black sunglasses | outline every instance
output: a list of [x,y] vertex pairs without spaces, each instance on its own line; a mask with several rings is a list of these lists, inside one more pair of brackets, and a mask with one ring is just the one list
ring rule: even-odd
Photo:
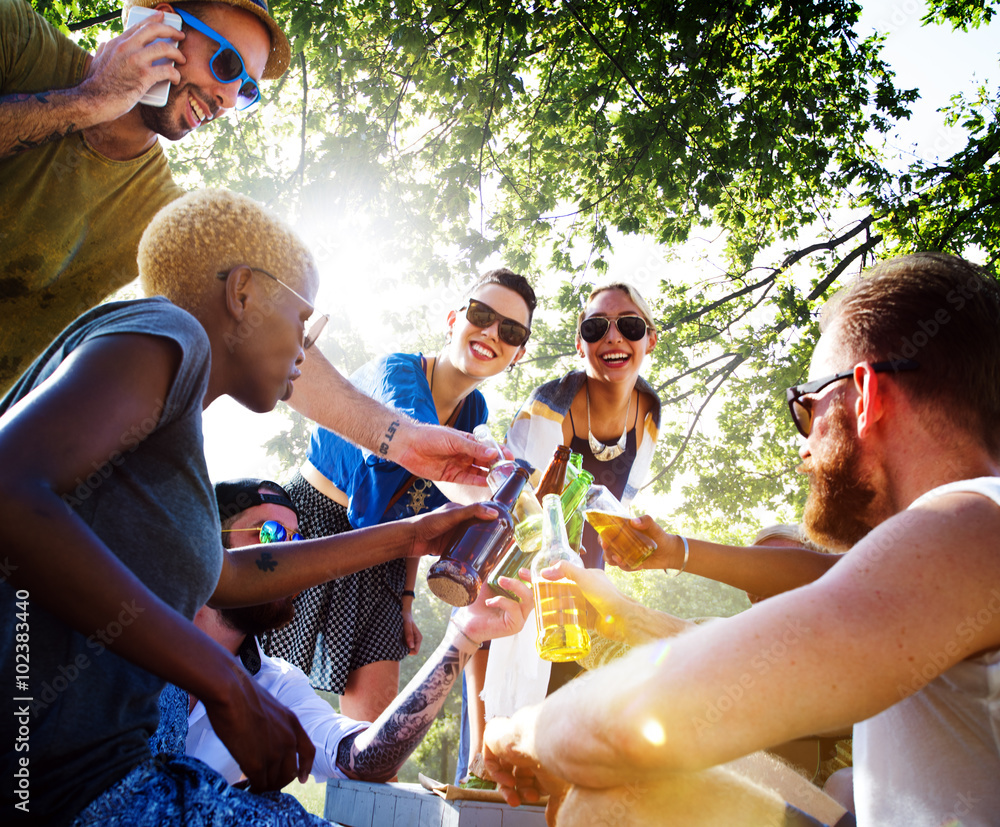
[[[797,429],[802,436],[808,438],[811,432],[813,417],[811,404],[812,400],[804,400],[803,397],[817,393],[824,388],[833,383],[853,376],[854,371],[853,367],[851,370],[820,378],[806,383],[791,387],[786,390],[786,398],[792,419]],[[917,370],[920,366],[918,362],[911,360],[896,360],[874,363],[870,366],[874,372],[896,372]]]
[[460,310],[466,310],[466,317],[470,324],[482,329],[488,328],[495,322],[499,320],[498,333],[500,340],[509,345],[516,347],[523,346],[528,340],[530,333],[529,328],[515,320],[502,316],[486,304],[474,299],[470,299],[467,306],[463,306]]
[[579,332],[582,339],[588,343],[594,343],[599,341],[607,334],[612,320],[621,335],[626,339],[632,341],[639,341],[646,335],[648,326],[645,320],[639,316],[624,316],[614,319],[600,316],[596,316],[583,320],[580,324]]

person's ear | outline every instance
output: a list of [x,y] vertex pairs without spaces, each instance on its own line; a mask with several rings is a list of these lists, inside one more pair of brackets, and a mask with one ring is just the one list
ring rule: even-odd
[[650,327],[648,331],[648,346],[646,352],[649,353],[654,349],[656,344],[658,340],[658,336],[656,331],[654,328]]
[[583,341],[578,331],[575,338],[575,347],[578,355],[582,358],[586,358],[583,347]]
[[862,362],[854,367],[854,382],[858,395],[855,405],[858,435],[865,436],[878,420],[882,417],[884,410],[882,392],[878,376],[870,362]]
[[510,363],[508,367],[512,367],[519,362],[526,352],[526,346],[521,346],[513,359]]
[[247,311],[247,305],[256,289],[251,268],[247,265],[242,264],[234,267],[230,270],[225,279],[225,285],[226,307],[229,314],[238,320],[242,320]]

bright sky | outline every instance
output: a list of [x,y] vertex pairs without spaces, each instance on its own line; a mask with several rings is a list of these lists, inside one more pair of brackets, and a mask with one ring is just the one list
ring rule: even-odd
[[[863,36],[875,28],[889,35],[882,55],[897,73],[897,83],[904,88],[918,88],[922,97],[912,105],[913,117],[892,134],[889,147],[904,153],[914,152],[926,159],[949,156],[964,144],[961,131],[946,129],[937,110],[959,91],[971,96],[982,81],[998,82],[999,24],[968,33],[954,32],[945,27],[920,27],[925,3],[908,0],[878,0],[864,3],[864,13],[858,30]],[[443,330],[445,313],[452,306],[447,295],[416,294],[401,283],[392,262],[378,261],[373,249],[351,248],[349,240],[358,236],[346,228],[341,232],[326,226],[323,238],[307,239],[317,252],[325,279],[317,303],[320,308],[347,306],[374,309],[364,315],[365,342],[374,353],[396,350],[395,333],[378,320],[382,309],[410,310],[415,305],[426,305],[429,316],[440,315]],[[240,476],[261,476],[286,481],[260,445],[287,424],[287,419],[276,413],[266,415],[252,414],[226,398],[213,404],[205,416],[205,447],[212,478],[217,480]],[[692,278],[688,255],[684,265],[667,264],[658,248],[631,237],[618,244],[611,271],[650,291],[662,277]],[[492,408],[496,407],[490,399],[488,383],[483,389]],[[703,278],[713,274],[707,270],[692,277]],[[340,238],[335,247],[329,247],[329,238]]]

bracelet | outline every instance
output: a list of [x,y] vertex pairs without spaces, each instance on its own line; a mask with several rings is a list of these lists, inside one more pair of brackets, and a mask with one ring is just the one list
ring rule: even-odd
[[479,650],[482,644],[473,640],[468,634],[455,623],[453,619],[449,619],[449,625],[454,627],[462,637],[463,637],[477,650]]
[[684,572],[688,563],[690,551],[688,539],[684,536],[676,535],[682,541],[684,550],[682,565],[679,569],[669,576],[674,578]]
[[402,591],[402,597],[410,597],[415,599],[416,595],[414,590],[407,589]]

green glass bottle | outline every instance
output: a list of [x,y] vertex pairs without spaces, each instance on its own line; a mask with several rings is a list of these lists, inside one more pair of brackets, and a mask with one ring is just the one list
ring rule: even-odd
[[[566,523],[568,539],[571,547],[579,553],[581,548],[585,519],[583,508],[583,501],[582,499],[573,512],[566,511],[564,502],[564,516]],[[583,455],[573,452],[571,454],[567,476],[568,483],[577,477],[582,470]]]

